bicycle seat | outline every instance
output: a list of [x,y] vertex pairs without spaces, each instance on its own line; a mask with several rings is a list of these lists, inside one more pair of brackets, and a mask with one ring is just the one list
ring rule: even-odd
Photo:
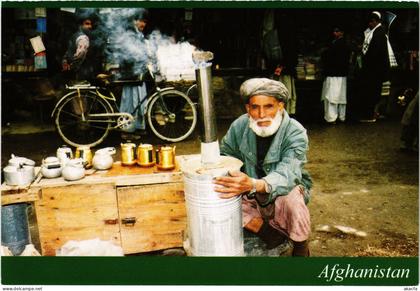
[[101,73],[96,76],[96,79],[106,85],[109,85],[111,81],[112,76],[109,74],[105,74]]
[[112,77],[110,76],[112,75],[108,74],[101,73],[97,75],[96,78],[100,80],[106,79],[110,79]]

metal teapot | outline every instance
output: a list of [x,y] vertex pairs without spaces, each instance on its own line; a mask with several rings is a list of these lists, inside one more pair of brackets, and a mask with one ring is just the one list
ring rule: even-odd
[[80,158],[83,160],[83,164],[86,169],[90,169],[92,166],[92,153],[90,147],[86,146],[80,146],[76,148],[75,157],[76,158]]
[[63,168],[69,160],[73,158],[73,153],[71,149],[71,148],[66,145],[62,145],[64,146],[60,146],[57,150],[56,155],[60,162],[62,166]]
[[62,166],[59,159],[56,157],[51,156],[44,159],[43,159],[41,167],[41,173],[43,177],[48,178],[55,178],[61,176],[62,170]]
[[76,158],[76,159],[69,160],[66,165],[63,169],[62,171],[62,175],[66,181],[67,180],[72,181],[82,179],[85,175],[84,161],[80,158]]
[[22,157],[17,157],[12,154],[9,160],[9,164],[3,169],[5,181],[7,185],[16,186],[21,186],[28,185],[34,180],[35,176],[35,162],[29,159]]
[[98,170],[106,170],[111,168],[113,164],[113,159],[112,155],[116,154],[116,149],[113,147],[108,147],[106,148],[100,149],[96,151],[94,156],[92,160],[93,167]]

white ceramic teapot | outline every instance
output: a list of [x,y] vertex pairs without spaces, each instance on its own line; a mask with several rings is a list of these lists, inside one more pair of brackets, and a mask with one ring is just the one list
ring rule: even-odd
[[100,149],[96,151],[92,161],[93,167],[98,170],[106,170],[111,168],[113,164],[113,160],[112,155],[116,154],[116,149],[113,147],[109,147],[101,149]]
[[18,157],[12,154],[9,160],[9,164],[3,169],[5,181],[7,185],[17,186],[21,186],[30,184],[34,180],[35,176],[35,162],[29,159],[22,157]]
[[43,159],[41,167],[41,171],[42,175],[46,178],[55,178],[61,176],[62,171],[62,167],[59,159],[56,157],[51,156],[44,159]]
[[63,168],[69,160],[73,158],[73,154],[71,148],[66,145],[63,145],[57,149],[56,155],[60,162],[62,166]]
[[66,181],[67,180],[72,181],[82,179],[85,175],[85,171],[83,163],[83,161],[80,157],[76,159],[72,159],[68,161],[62,171],[62,175]]

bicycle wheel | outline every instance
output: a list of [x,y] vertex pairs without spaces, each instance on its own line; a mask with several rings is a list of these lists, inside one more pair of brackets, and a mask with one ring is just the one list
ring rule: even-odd
[[[110,104],[104,99],[97,96],[94,92],[88,91],[80,91],[82,103],[81,105],[77,92],[70,94],[64,102],[57,108],[57,112],[55,116],[55,125],[59,134],[65,142],[75,147],[82,146],[86,146],[93,147],[101,143],[107,135],[110,127],[110,121],[105,119],[93,118],[89,118],[89,114],[112,113],[113,110]],[[82,111],[84,115],[85,119],[84,121],[82,117]]]
[[148,104],[147,115],[148,124],[156,136],[163,140],[173,142],[178,142],[187,138],[194,130],[197,123],[197,111],[192,101],[182,92],[175,90],[168,90],[156,95]]

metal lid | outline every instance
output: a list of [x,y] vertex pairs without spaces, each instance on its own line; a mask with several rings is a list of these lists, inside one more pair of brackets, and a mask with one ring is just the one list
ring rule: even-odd
[[121,147],[126,148],[136,147],[136,144],[134,143],[121,143]]
[[149,144],[139,144],[138,148],[147,149],[153,149],[153,145]]
[[10,166],[24,166],[22,165],[33,166],[31,167],[35,166],[35,161],[23,157],[19,157],[12,154],[11,157],[8,162]]
[[49,157],[48,157],[43,160],[43,164],[46,165],[55,164],[59,164],[59,159],[57,157],[51,156]]

